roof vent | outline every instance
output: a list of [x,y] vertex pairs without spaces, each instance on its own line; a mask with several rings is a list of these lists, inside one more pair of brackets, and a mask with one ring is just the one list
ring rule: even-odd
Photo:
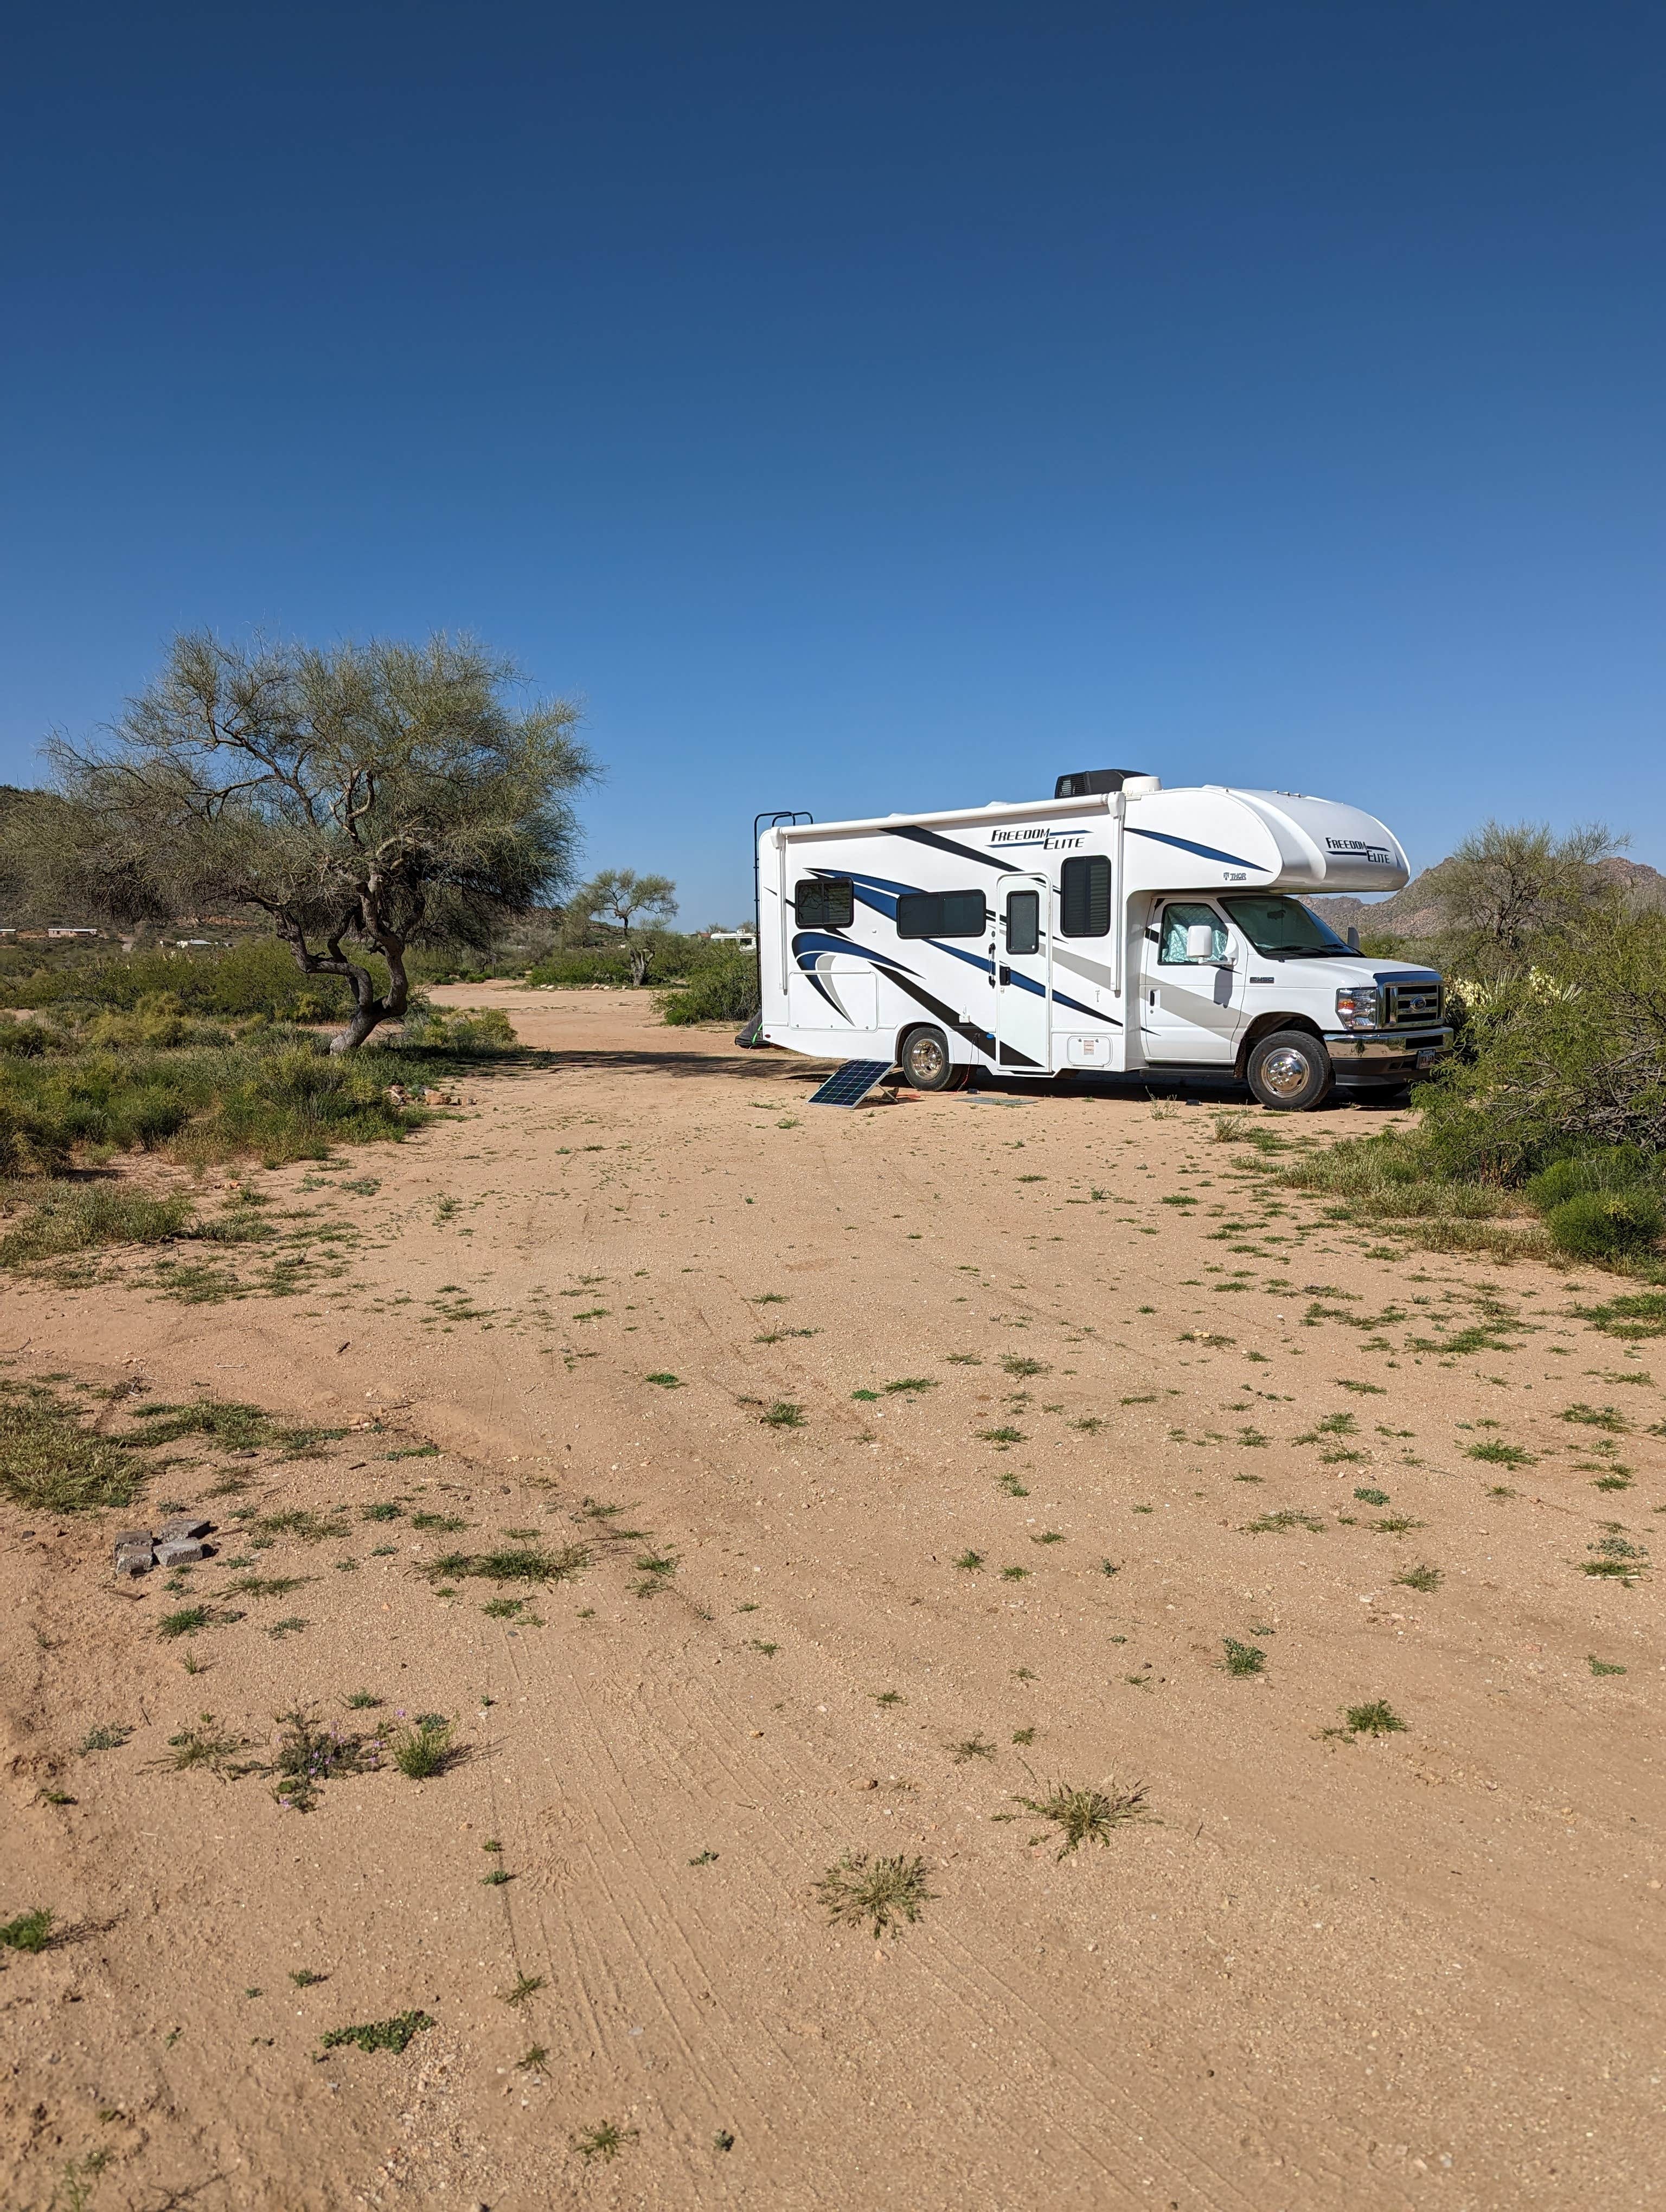
[[1127,780],[1144,775],[1143,771],[1128,769],[1106,769],[1062,775],[1057,777],[1054,796],[1059,799],[1070,799],[1120,792]]

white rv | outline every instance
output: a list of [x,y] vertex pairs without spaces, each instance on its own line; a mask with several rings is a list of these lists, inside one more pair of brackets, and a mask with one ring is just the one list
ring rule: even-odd
[[761,1015],[748,1036],[819,1057],[893,1059],[915,1088],[952,1089],[984,1070],[1032,1079],[1085,1073],[1237,1075],[1268,1108],[1316,1107],[1334,1087],[1402,1086],[1449,1046],[1440,976],[1426,968],[1363,957],[1301,901],[1307,893],[1394,891],[1410,877],[1404,851],[1381,822],[1345,804],[1294,794],[1216,787],[1165,790],[1153,775],[1101,769],[1059,778],[1055,799],[834,823],[781,818],[759,830],[757,849]]

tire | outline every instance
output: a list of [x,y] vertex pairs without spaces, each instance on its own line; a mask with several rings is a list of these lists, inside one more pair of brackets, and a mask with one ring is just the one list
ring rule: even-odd
[[1322,1103],[1332,1090],[1334,1075],[1329,1056],[1322,1041],[1310,1031],[1284,1029],[1262,1037],[1252,1047],[1247,1060],[1246,1077],[1253,1094],[1264,1107],[1275,1111],[1310,1111]]
[[951,1059],[945,1033],[934,1027],[924,1026],[911,1030],[904,1038],[898,1062],[906,1082],[919,1091],[945,1091],[955,1088],[966,1079]]

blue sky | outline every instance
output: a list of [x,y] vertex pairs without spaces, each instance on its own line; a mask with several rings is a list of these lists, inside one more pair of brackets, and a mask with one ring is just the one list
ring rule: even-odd
[[581,697],[609,781],[585,804],[588,863],[666,869],[694,926],[748,904],[750,817],[777,804],[833,816],[1049,793],[1059,769],[1103,764],[1343,795],[1381,811],[1423,864],[1484,816],[1609,819],[1664,867],[1666,18],[1657,6],[1359,0],[811,8],[379,4],[97,7],[67,1],[11,24],[1,106],[0,776],[27,781],[48,727],[87,733],[147,678],[176,627],[331,637],[471,629],[518,659],[538,690]]

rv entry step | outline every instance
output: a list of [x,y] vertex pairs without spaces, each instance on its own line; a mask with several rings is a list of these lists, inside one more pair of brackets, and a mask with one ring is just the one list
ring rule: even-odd
[[893,1061],[875,1060],[853,1060],[844,1063],[812,1094],[807,1103],[854,1109],[891,1070]]

